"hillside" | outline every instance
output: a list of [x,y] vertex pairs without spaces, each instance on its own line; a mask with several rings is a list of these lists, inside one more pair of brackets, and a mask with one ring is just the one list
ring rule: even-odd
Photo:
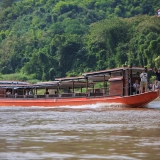
[[87,0],[18,0],[0,0],[0,71],[1,75],[10,74],[18,74],[17,79],[28,80],[26,79],[52,80],[56,77],[74,76],[82,73],[83,72],[111,68],[120,66],[124,64],[142,66],[154,67],[152,66],[160,67],[160,18],[156,17],[157,10],[160,6],[160,1],[156,0],[151,1],[143,0]]

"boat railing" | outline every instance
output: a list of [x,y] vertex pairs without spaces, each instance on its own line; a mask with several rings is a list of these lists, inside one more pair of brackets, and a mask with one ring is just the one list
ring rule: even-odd
[[74,96],[77,97],[86,97],[86,93],[74,93]]
[[63,94],[59,94],[59,97],[86,97],[86,93],[61,93]]
[[[114,92],[110,91],[110,87],[102,87],[100,88],[89,88],[86,92],[82,92],[68,93],[51,94],[44,95],[44,94],[28,95],[19,95],[15,97],[16,96],[12,95],[6,96],[6,98],[15,98],[32,99],[41,99],[39,98],[43,99],[46,98],[44,99],[55,98],[62,98],[79,97],[103,97],[116,96],[120,96],[124,95],[122,93],[123,93],[121,90],[121,93],[115,90]],[[125,87],[124,90],[127,89],[129,89],[129,87]],[[117,90],[119,90],[118,88]]]
[[105,96],[110,94],[109,91],[109,87],[104,87],[102,88],[88,89],[87,92],[87,97],[94,97]]
[[90,96],[95,96],[93,97],[102,96],[105,94],[101,93],[90,93]]
[[63,94],[59,94],[59,97],[73,97],[73,93],[61,93]]
[[4,94],[0,94],[0,98],[4,98]]
[[[140,92],[140,88],[136,90],[133,90],[133,85],[128,85],[122,88],[124,93],[124,95],[134,95],[142,93]],[[146,92],[150,92],[153,90],[151,89],[150,91],[148,88]],[[145,91],[142,91],[143,94]]]
[[58,94],[49,94],[48,97],[45,98],[47,98],[58,97]]

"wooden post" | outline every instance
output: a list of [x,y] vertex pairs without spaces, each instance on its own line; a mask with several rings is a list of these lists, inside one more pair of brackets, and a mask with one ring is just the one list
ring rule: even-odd
[[59,98],[59,91],[60,87],[58,83],[57,94]]
[[104,82],[103,83],[104,87],[103,85],[104,91],[105,94],[106,92],[106,87],[105,89],[106,85],[105,80],[105,74],[104,77]]
[[72,85],[72,91],[74,94],[74,81],[71,82],[73,82]]
[[86,96],[89,96],[87,95],[88,91],[88,77],[86,77]]
[[125,93],[125,70],[122,70],[123,81],[122,79],[123,83],[122,90],[122,94],[124,97]]
[[130,96],[132,93],[132,68],[130,71]]
[[125,96],[128,96],[129,94],[128,90],[129,92],[129,84],[128,86],[129,82],[129,73],[127,68],[125,71]]

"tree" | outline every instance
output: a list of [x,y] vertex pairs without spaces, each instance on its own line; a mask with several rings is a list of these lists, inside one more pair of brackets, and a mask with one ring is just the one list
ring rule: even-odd
[[2,0],[2,5],[0,5],[4,8],[8,8],[6,7],[12,6],[12,5],[15,0]]

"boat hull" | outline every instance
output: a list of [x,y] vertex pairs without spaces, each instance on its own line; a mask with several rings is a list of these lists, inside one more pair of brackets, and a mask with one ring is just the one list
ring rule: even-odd
[[108,105],[111,104],[117,105],[116,104],[125,106],[130,107],[142,107],[152,101],[158,97],[158,92],[156,91],[150,91],[152,92],[148,92],[140,94],[128,96],[121,96],[103,97],[82,97],[62,98],[36,99],[38,98],[32,99],[28,99],[22,98],[24,99],[8,98],[1,98],[0,101],[0,106],[23,106],[27,107],[36,106],[50,107],[69,106],[74,106],[87,105],[91,105],[101,103]]

